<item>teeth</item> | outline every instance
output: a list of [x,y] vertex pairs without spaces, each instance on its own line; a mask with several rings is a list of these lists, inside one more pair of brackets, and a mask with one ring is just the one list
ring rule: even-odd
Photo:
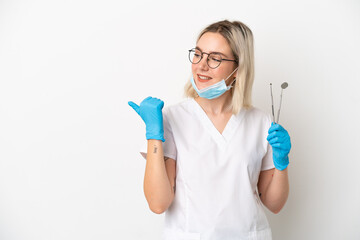
[[208,80],[212,78],[199,76],[199,78],[203,80]]

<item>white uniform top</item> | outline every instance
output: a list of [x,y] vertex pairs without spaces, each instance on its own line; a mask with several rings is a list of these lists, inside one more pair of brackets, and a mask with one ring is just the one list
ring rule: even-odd
[[[166,210],[163,236],[163,240],[266,240],[272,239],[271,232],[260,198],[257,193],[257,184],[260,171],[274,168],[272,157],[272,150],[266,139],[271,125],[271,116],[255,108],[248,110],[243,109],[236,115],[232,115],[221,135],[198,103],[192,97],[181,102],[163,109],[164,129],[165,142],[163,143],[164,155],[176,160],[176,188],[175,197],[170,207]],[[147,140],[142,147],[140,152],[146,159],[147,146]]]

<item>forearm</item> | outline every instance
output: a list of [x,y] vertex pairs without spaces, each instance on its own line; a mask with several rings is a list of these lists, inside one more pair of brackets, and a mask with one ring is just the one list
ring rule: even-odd
[[163,152],[162,143],[160,140],[151,140],[148,140],[147,157],[145,173],[144,182],[144,192],[150,208],[153,212],[157,213],[161,213],[171,204],[172,191],[169,179],[166,171]]
[[277,169],[275,169],[273,177],[265,193],[263,200],[264,205],[271,211],[274,213],[278,213],[282,209],[286,202],[289,194],[288,168],[284,169],[286,170],[281,171]]

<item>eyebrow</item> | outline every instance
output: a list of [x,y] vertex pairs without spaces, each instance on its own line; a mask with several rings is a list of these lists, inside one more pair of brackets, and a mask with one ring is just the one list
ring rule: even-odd
[[[209,52],[211,53],[215,53],[220,54],[226,57],[226,58],[228,57],[224,54],[223,53],[214,51],[215,52]],[[195,48],[201,51],[202,51],[200,47],[196,46]]]

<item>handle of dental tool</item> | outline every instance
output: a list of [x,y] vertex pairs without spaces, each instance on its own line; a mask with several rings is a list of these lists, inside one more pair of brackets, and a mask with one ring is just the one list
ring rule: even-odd
[[280,102],[278,111],[277,115],[277,119],[276,123],[279,123],[279,119],[281,106],[282,101],[283,89],[281,89],[281,91]]
[[272,110],[273,122],[275,122],[274,109],[274,104],[272,90],[272,83],[270,83],[270,90],[271,96],[272,106]]

